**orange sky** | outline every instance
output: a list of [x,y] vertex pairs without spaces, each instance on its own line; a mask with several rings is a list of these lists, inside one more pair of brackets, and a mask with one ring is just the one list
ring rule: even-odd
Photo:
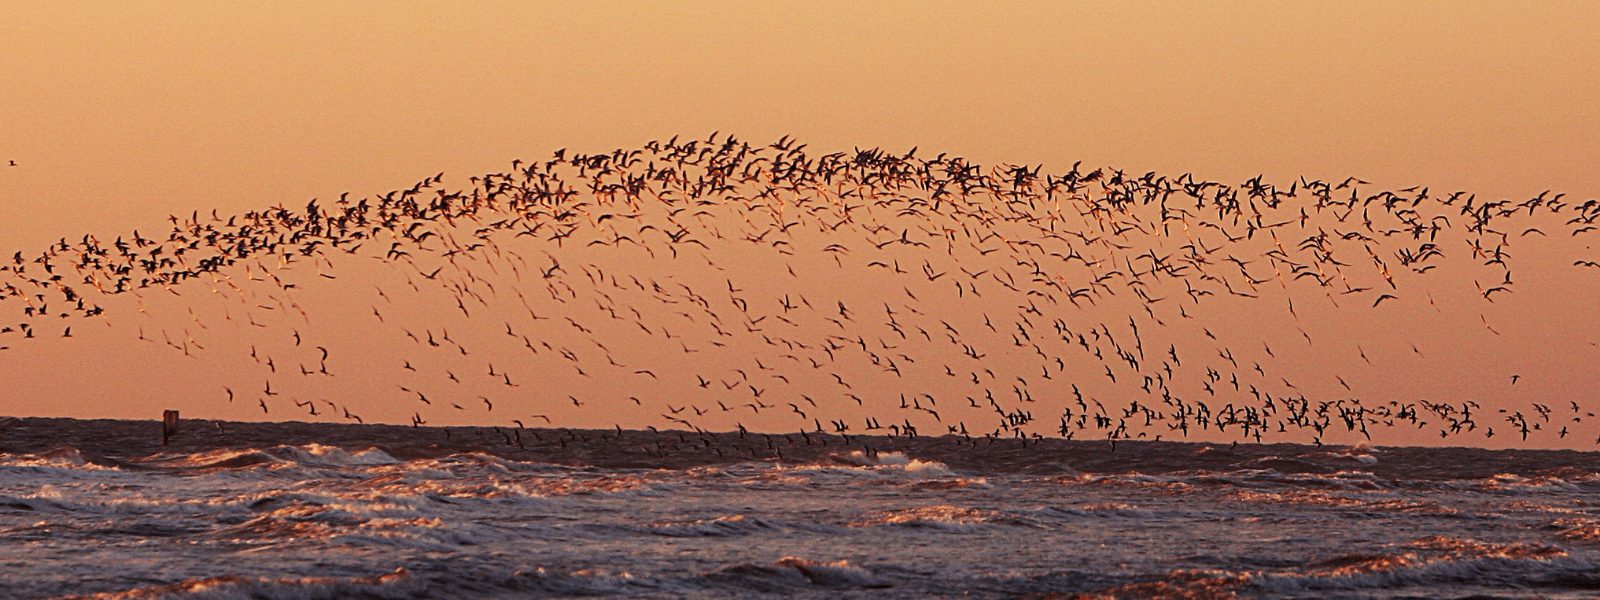
[[948,150],[988,161],[1113,164],[1132,170],[1194,171],[1215,178],[1360,175],[1374,181],[1518,196],[1554,187],[1582,196],[1599,193],[1600,151],[1600,7],[1592,3],[1098,3],[786,3],[756,11],[744,3],[451,4],[447,3],[105,3],[13,4],[0,28],[0,158],[25,165],[0,174],[0,248],[30,248],[62,234],[154,224],[171,212],[213,207],[241,209],[349,192],[381,192],[442,170],[458,176],[504,168],[513,158],[546,154],[559,146],[601,151],[679,132],[733,131],[750,140],[794,134],[818,148],[876,145]]
[[[1473,190],[1485,196],[1522,196],[1553,188],[1582,198],[1600,194],[1600,3],[1420,3],[902,3],[794,2],[754,10],[745,3],[478,4],[418,3],[170,3],[14,4],[0,27],[0,159],[21,165],[0,168],[0,252],[31,251],[58,237],[159,228],[169,213],[218,208],[225,212],[395,189],[442,170],[458,180],[564,147],[597,152],[679,133],[731,132],[756,141],[790,134],[825,151],[871,145],[953,152],[987,162],[1012,161],[1063,167],[1077,161],[1235,181],[1263,172],[1275,179],[1358,175],[1379,184]],[[98,415],[93,402],[51,414]],[[0,413],[35,413],[0,401]]]

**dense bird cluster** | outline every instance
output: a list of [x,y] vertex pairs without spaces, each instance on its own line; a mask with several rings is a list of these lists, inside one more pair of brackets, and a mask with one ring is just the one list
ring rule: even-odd
[[[359,421],[367,408],[402,406],[417,426],[441,410],[521,427],[578,421],[690,430],[822,434],[956,435],[968,440],[1054,436],[1123,440],[1217,436],[1242,440],[1365,437],[1388,428],[1424,429],[1440,436],[1567,435],[1589,416],[1579,405],[1486,409],[1473,399],[1434,401],[1359,394],[1335,368],[1309,374],[1279,367],[1279,353],[1312,350],[1371,367],[1373,360],[1360,342],[1323,342],[1317,323],[1333,314],[1376,320],[1407,305],[1437,305],[1423,276],[1471,284],[1470,300],[1490,305],[1514,290],[1510,246],[1525,238],[1581,240],[1600,226],[1600,201],[1570,202],[1560,194],[1492,201],[1420,187],[1370,193],[1359,179],[1271,184],[1258,177],[1238,185],[1076,166],[1061,173],[1010,164],[989,169],[955,156],[863,150],[815,154],[788,138],[762,146],[715,134],[705,139],[672,139],[602,154],[567,154],[471,179],[467,189],[446,189],[442,174],[387,194],[229,215],[174,215],[170,232],[58,241],[40,255],[17,253],[0,268],[0,350],[29,337],[67,336],[85,319],[106,319],[116,297],[136,297],[138,337],[190,356],[241,338],[264,380],[227,387],[226,400],[257,403],[264,413]],[[396,364],[377,366],[386,388],[336,401],[312,397],[336,373],[327,328],[312,326],[305,289],[332,285],[344,306],[360,301],[367,325],[395,333]],[[1600,262],[1576,260],[1573,270],[1600,268]],[[1499,335],[1487,315],[1478,317],[1483,331]],[[151,308],[169,295],[177,307]]]

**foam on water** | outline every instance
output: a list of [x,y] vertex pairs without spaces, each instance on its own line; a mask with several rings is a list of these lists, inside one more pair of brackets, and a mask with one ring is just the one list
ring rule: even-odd
[[902,527],[921,528],[953,532],[968,531],[974,528],[996,523],[1018,525],[1023,524],[1019,519],[991,511],[947,505],[935,505],[887,511],[872,515],[865,519],[852,523],[851,527],[870,527],[886,525]]
[[926,461],[910,457],[900,452],[888,452],[869,454],[858,450],[833,457],[840,463],[865,467],[875,473],[903,473],[910,476],[921,477],[945,477],[953,475],[948,466],[938,461]]
[[[297,598],[586,595],[728,597],[764,595],[809,596],[1048,595],[1207,597],[1466,596],[1512,587],[1540,597],[1586,597],[1600,590],[1600,508],[1591,501],[1600,483],[1575,457],[1551,455],[1425,457],[1435,470],[1406,475],[1400,449],[1263,448],[1250,454],[1154,444],[1099,467],[1096,454],[1040,457],[1038,464],[968,461],[954,468],[938,445],[861,452],[833,450],[788,462],[731,460],[711,465],[642,467],[554,464],[477,449],[441,448],[428,455],[377,440],[345,446],[303,443],[158,452],[112,458],[93,448],[6,453],[0,468],[0,581],[14,597],[193,598]],[[601,457],[605,439],[584,451]]]

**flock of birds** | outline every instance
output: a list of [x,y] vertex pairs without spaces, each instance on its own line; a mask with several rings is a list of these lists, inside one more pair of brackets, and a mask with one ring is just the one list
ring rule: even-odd
[[[16,253],[0,265],[0,351],[95,320],[182,355],[248,356],[251,378],[218,391],[227,401],[255,403],[265,415],[364,422],[363,413],[408,414],[412,425],[425,425],[441,411],[510,428],[605,422],[627,427],[798,434],[806,441],[864,433],[899,436],[950,435],[965,441],[1044,438],[1297,440],[1370,439],[1383,430],[1408,429],[1442,437],[1567,435],[1594,414],[1573,403],[1484,408],[1476,398],[1435,401],[1358,394],[1341,369],[1292,369],[1278,354],[1314,352],[1328,363],[1378,369],[1363,345],[1320,341],[1329,314],[1370,321],[1406,305],[1437,305],[1423,277],[1475,284],[1468,300],[1491,305],[1514,290],[1510,246],[1533,235],[1579,242],[1600,226],[1600,201],[1573,202],[1556,193],[1511,202],[1421,188],[1368,192],[1362,180],[1225,183],[1073,166],[1060,174],[1016,164],[985,168],[957,156],[863,150],[816,154],[788,137],[762,146],[715,134],[707,138],[650,141],[641,148],[513,162],[509,171],[472,178],[465,189],[446,189],[443,174],[377,197],[350,197],[245,213],[173,215],[169,232],[60,240],[38,254]],[[359,308],[360,341],[314,322],[320,305]],[[336,401],[315,396],[358,362],[374,383]],[[363,344],[362,360],[344,360],[341,344]],[[1499,335],[1488,316],[1478,316],[1485,335]],[[1577,260],[1573,269],[1600,269],[1600,262]]]

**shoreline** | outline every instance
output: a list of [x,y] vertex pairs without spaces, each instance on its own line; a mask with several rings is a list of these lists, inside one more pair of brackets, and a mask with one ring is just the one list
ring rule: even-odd
[[1364,471],[1379,477],[1410,479],[1453,479],[1490,477],[1501,474],[1526,475],[1553,471],[1600,472],[1600,453],[1573,450],[1392,446],[1319,446],[1291,443],[1237,444],[1184,441],[1118,441],[1114,450],[1106,440],[1031,440],[920,436],[915,438],[826,434],[711,432],[470,426],[451,427],[292,422],[245,422],[187,419],[167,446],[160,443],[161,421],[43,417],[0,417],[0,454],[40,456],[70,448],[88,462],[121,468],[158,468],[176,456],[291,446],[321,445],[350,450],[378,449],[400,461],[479,453],[522,462],[615,469],[687,469],[756,462],[790,465],[876,463],[884,454],[942,463],[952,469],[973,473],[1041,475],[1223,472],[1256,469],[1305,474]]

